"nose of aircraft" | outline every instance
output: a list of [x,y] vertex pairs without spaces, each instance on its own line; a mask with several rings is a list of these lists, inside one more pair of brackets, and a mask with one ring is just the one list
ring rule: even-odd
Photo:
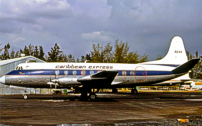
[[0,83],[5,84],[5,76],[2,76],[0,79]]

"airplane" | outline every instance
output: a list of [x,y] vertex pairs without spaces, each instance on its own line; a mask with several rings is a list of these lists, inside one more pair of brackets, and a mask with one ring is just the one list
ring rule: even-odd
[[[184,75],[186,79],[184,80],[189,80],[190,78],[186,76],[187,74],[194,66],[201,59],[193,59],[187,62],[187,57],[182,38],[176,35],[172,40],[167,55],[163,59],[159,60],[141,63],[135,64],[111,63],[57,63],[59,62],[51,63],[23,63],[18,65],[15,70],[8,73],[0,78],[0,82],[6,85],[10,85],[23,87],[36,88],[53,88],[57,89],[62,88],[73,88],[77,92],[81,93],[81,98],[86,99],[95,100],[97,97],[96,93],[98,93],[100,89],[112,89],[112,93],[117,93],[117,88],[132,88],[131,93],[137,93],[136,86],[151,86],[161,84],[166,82],[173,79],[180,77]],[[27,95],[24,95],[24,98],[27,99]]]

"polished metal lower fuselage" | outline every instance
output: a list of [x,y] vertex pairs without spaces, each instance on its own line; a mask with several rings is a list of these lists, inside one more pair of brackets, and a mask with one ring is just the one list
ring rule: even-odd
[[[86,82],[86,84],[88,84],[93,88],[99,87],[103,88],[122,87],[132,87],[144,85],[152,85],[152,84],[168,80],[175,78],[182,75],[168,74],[170,75],[156,75],[148,76],[150,75],[144,76],[116,76],[113,81],[114,82],[120,82],[116,84],[107,83],[100,81],[96,81]],[[54,88],[54,85],[48,84],[46,83],[50,82],[56,78],[56,76],[52,75],[51,76],[45,75],[6,75],[5,78],[5,84],[8,85],[19,86],[23,87],[40,88]],[[70,78],[70,80],[69,82],[61,83],[57,85],[57,88],[67,88],[72,87],[79,86],[83,85],[83,83],[76,81],[78,77],[79,78],[83,76],[70,76],[72,75],[66,76],[61,75],[63,76],[58,75],[57,78]]]

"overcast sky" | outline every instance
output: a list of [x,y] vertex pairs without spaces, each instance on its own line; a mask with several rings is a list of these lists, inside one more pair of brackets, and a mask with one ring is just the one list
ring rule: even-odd
[[115,40],[118,39],[128,43],[130,46],[130,51],[136,51],[142,55],[145,53],[149,55],[149,60],[154,60],[158,55],[165,56],[169,48],[170,42],[175,35],[181,36],[184,41],[185,48],[193,54],[197,50],[201,56],[202,54],[202,0],[0,0],[0,42],[3,45],[10,43],[11,47],[10,52],[14,47],[14,50],[24,49],[24,46],[29,44],[41,46],[42,45],[46,53],[51,50],[55,43],[59,44],[63,52],[67,55],[71,53],[74,57],[79,58],[92,50],[92,44],[102,43],[105,45],[110,42],[114,47]]

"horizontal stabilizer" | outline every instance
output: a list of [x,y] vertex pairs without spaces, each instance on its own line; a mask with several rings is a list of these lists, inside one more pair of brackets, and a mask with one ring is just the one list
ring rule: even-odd
[[175,74],[177,74],[186,73],[190,70],[197,64],[200,59],[193,59],[177,67],[177,68],[171,71]]

